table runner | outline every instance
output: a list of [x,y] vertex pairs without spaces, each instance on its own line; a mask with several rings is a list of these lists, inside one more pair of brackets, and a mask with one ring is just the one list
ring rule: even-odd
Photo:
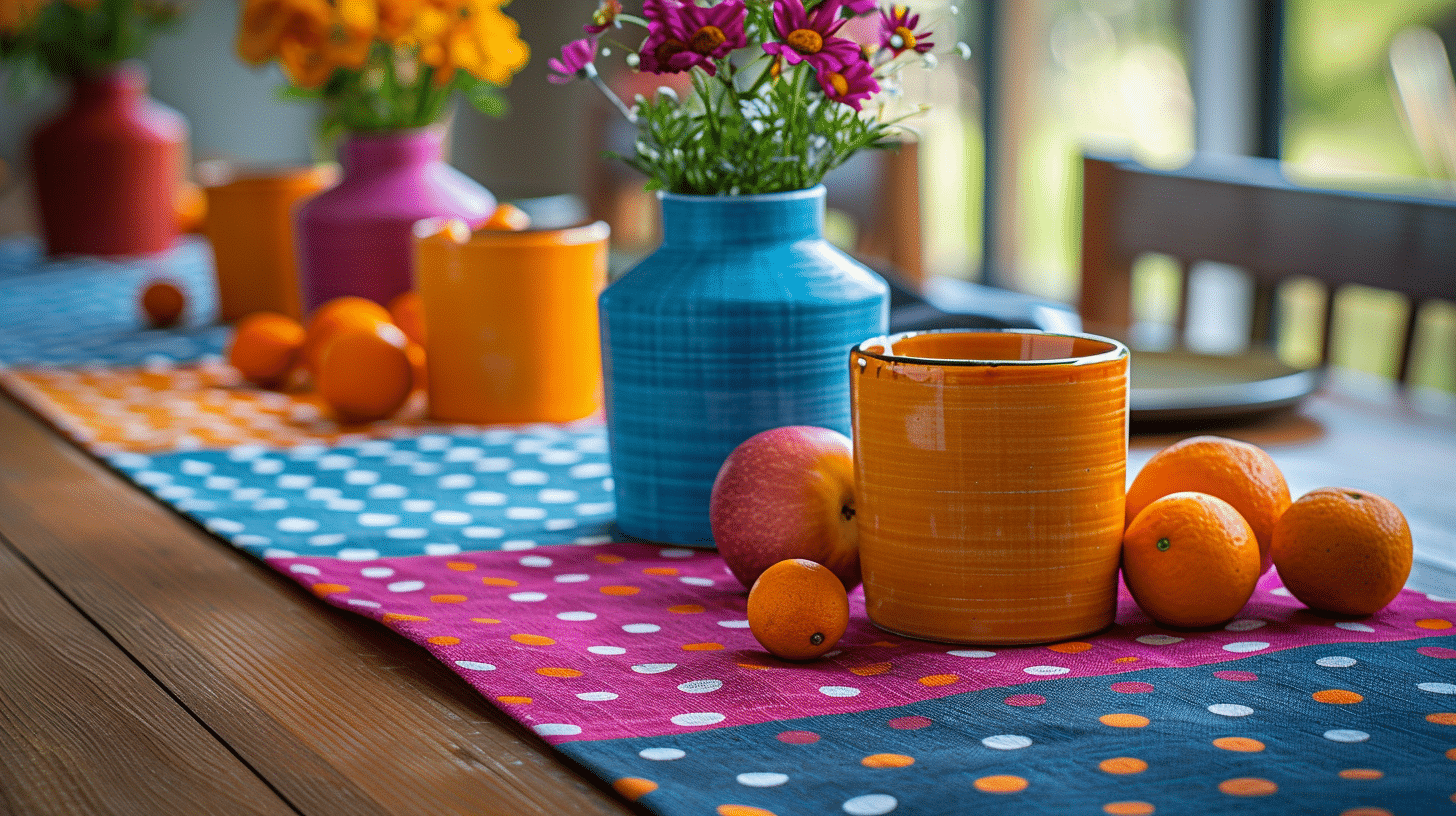
[[[1456,801],[1456,641],[1450,641],[1456,601],[1409,591],[1370,619],[1336,620],[1309,613],[1268,574],[1239,618],[1218,629],[1191,632],[1157,627],[1121,592],[1116,626],[1084,640],[1033,647],[961,648],[891,636],[866,622],[861,591],[851,593],[851,627],[832,655],[807,665],[782,662],[762,651],[746,627],[745,592],[712,551],[634,543],[612,536],[611,474],[601,422],[499,427],[430,424],[417,401],[397,420],[350,428],[336,427],[310,395],[262,392],[242,384],[221,359],[228,329],[212,324],[215,303],[207,247],[194,239],[147,263],[46,262],[30,240],[0,244],[0,383],[134,483],[234,546],[254,555],[330,604],[373,618],[422,646],[509,715],[650,811],[666,814],[1061,812],[1405,813],[1450,811]],[[193,301],[187,325],[168,331],[146,330],[134,304],[139,286],[160,273],[182,280]]]

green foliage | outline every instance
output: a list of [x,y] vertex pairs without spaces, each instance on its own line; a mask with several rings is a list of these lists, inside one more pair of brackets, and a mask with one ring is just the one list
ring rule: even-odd
[[72,76],[103,71],[121,62],[143,56],[149,49],[153,36],[176,25],[183,15],[184,4],[167,0],[101,0],[91,3],[52,1],[41,4],[21,28],[0,36],[0,60],[12,64],[12,91],[25,92],[39,85],[45,76]]

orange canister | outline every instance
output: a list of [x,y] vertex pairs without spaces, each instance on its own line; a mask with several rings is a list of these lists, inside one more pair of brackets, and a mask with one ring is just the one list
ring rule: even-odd
[[212,246],[217,279],[220,320],[232,321],[257,311],[274,311],[302,320],[302,313],[294,237],[293,210],[303,201],[332,185],[338,173],[328,166],[251,167],[216,161],[202,163],[197,170],[206,199],[205,233]]
[[1119,342],[1095,336],[1018,331],[944,331],[905,333],[862,341],[850,354],[857,515],[866,606],[870,620],[885,630],[917,638],[954,643],[1013,644],[1052,642],[1086,635],[1110,625],[1115,615],[1124,504],[1128,417],[1128,350]]
[[584,418],[601,406],[602,374],[596,300],[606,283],[609,229],[605,221],[570,228],[515,231],[484,229],[471,232],[462,220],[430,219],[416,223],[414,243],[414,279],[423,304],[429,414],[435,419],[483,423],[560,422]]

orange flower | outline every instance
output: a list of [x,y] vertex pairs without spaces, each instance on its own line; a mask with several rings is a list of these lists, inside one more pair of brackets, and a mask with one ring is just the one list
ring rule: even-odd
[[437,40],[421,43],[420,61],[436,67],[435,82],[442,85],[452,80],[457,69],[462,69],[479,78],[497,85],[507,84],[514,73],[521,69],[529,58],[529,49],[519,36],[519,25],[500,11],[501,0],[473,0],[456,14]]
[[0,0],[0,34],[16,33],[26,27],[40,9],[45,5],[48,0]]
[[249,64],[260,65],[274,58],[284,59],[282,44],[290,41],[291,61],[297,63],[301,58],[300,49],[321,50],[330,29],[330,7],[322,0],[247,0],[243,10],[236,46],[239,56]]

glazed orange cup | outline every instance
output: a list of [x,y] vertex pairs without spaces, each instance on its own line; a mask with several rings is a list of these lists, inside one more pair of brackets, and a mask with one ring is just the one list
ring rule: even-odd
[[220,320],[233,321],[257,311],[272,311],[303,319],[294,240],[293,210],[302,202],[335,183],[336,172],[329,167],[250,167],[214,161],[199,164],[198,174],[206,200],[204,231],[212,246],[217,279]]
[[879,627],[905,636],[952,643],[1019,644],[1053,642],[1090,634],[1113,623],[1124,509],[1128,416],[1128,349],[1116,341],[1092,336],[1018,331],[946,331],[881,336],[858,344],[850,354],[857,515],[867,616]]
[[435,419],[482,423],[561,422],[586,417],[601,408],[602,374],[596,299],[606,282],[609,229],[605,221],[561,229],[506,231],[484,229],[473,232],[460,220],[427,219],[416,224],[414,243],[415,282],[423,304],[429,414]]

